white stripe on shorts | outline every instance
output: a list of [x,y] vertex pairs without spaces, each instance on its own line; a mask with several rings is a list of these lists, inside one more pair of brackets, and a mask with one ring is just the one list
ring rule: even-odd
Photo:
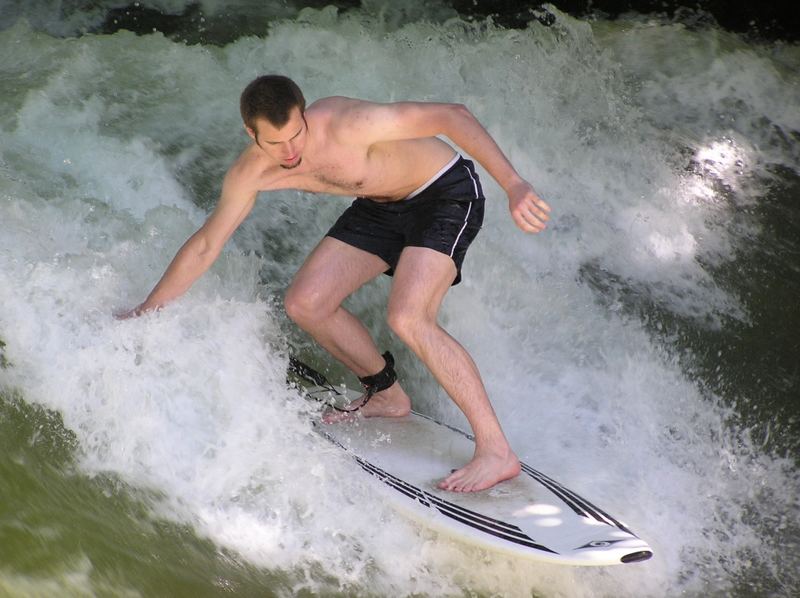
[[449,255],[452,258],[456,247],[460,238],[464,231],[467,225],[469,216],[471,212],[472,203],[470,202],[467,213],[465,218],[464,223],[459,233],[456,238]]
[[[468,223],[468,220],[471,213],[472,202],[470,202],[467,213],[465,217],[464,223],[458,234],[452,247],[449,256],[452,258],[456,247]],[[475,193],[476,200],[479,196],[477,184],[468,167],[464,164],[464,168],[467,169],[469,175],[473,183]]]

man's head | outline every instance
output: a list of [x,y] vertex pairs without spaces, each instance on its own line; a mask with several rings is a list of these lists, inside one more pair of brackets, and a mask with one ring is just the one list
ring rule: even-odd
[[305,110],[305,99],[299,87],[289,78],[281,75],[263,75],[250,82],[241,95],[240,102],[240,109],[242,118],[246,126],[251,129],[256,130],[256,119],[263,118],[277,128],[282,128],[289,120],[291,109],[297,107],[302,115]]
[[303,114],[305,110],[305,99],[299,87],[289,78],[278,75],[264,75],[253,80],[244,90],[240,99],[240,109],[246,130],[259,147],[279,162],[283,168],[294,168],[300,164],[302,150],[305,142],[306,123]]

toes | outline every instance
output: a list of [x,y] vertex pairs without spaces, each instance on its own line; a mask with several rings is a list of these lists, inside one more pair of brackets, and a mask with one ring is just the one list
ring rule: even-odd
[[454,470],[452,474],[443,480],[439,482],[438,487],[441,489],[449,491],[455,491],[455,485],[454,475],[456,470]]
[[331,424],[343,422],[351,422],[356,421],[359,417],[364,416],[359,411],[347,412],[343,412],[332,409],[325,410],[321,417],[323,424]]
[[464,468],[459,470],[455,470],[447,477],[438,484],[438,488],[452,492],[463,493],[476,492],[491,487],[492,483],[488,483],[479,476],[479,472],[474,472]]
[[469,473],[462,470],[452,470],[451,475],[450,475],[439,483],[438,486],[441,489],[453,492],[468,492],[471,484],[466,474]]

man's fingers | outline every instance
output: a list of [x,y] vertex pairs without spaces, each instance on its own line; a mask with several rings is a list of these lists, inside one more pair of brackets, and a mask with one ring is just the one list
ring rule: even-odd
[[529,204],[522,207],[521,214],[524,220],[533,225],[538,225],[543,228],[549,219],[549,215],[544,211],[533,205]]
[[527,185],[527,191],[520,193],[518,189],[509,194],[509,199],[512,206],[511,212],[514,220],[518,227],[525,232],[532,233],[540,232],[546,228],[546,224],[549,220],[550,206],[536,194],[530,185]]
[[126,311],[121,311],[113,313],[113,316],[118,320],[124,320],[138,317],[142,315],[145,311],[141,305]]
[[542,222],[545,222],[549,220],[549,216],[546,210],[541,209],[535,204],[525,205],[524,208],[530,216]]
[[530,212],[526,214],[521,211],[514,214],[514,219],[520,229],[526,232],[540,232],[545,228],[545,224],[538,218]]
[[551,209],[549,205],[543,200],[541,198],[537,198],[534,202],[538,208],[548,213],[552,210]]

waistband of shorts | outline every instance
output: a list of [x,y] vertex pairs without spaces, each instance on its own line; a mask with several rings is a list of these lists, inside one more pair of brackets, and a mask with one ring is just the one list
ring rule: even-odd
[[[473,163],[457,153],[454,158],[436,175],[411,195],[403,199],[388,202],[376,201],[367,197],[357,197],[355,201],[360,205],[384,211],[395,212],[405,212],[432,196],[436,196],[442,184],[448,181],[448,177],[457,176],[458,178],[475,177]],[[468,174],[460,174],[454,175],[453,173],[461,169],[462,166]],[[469,192],[470,198],[478,195],[476,187],[476,193]],[[471,179],[470,188],[475,184],[475,178]]]
[[446,164],[425,183],[412,192],[403,199],[403,201],[409,200],[420,194],[448,172],[460,161],[464,158],[457,152],[452,159]]

